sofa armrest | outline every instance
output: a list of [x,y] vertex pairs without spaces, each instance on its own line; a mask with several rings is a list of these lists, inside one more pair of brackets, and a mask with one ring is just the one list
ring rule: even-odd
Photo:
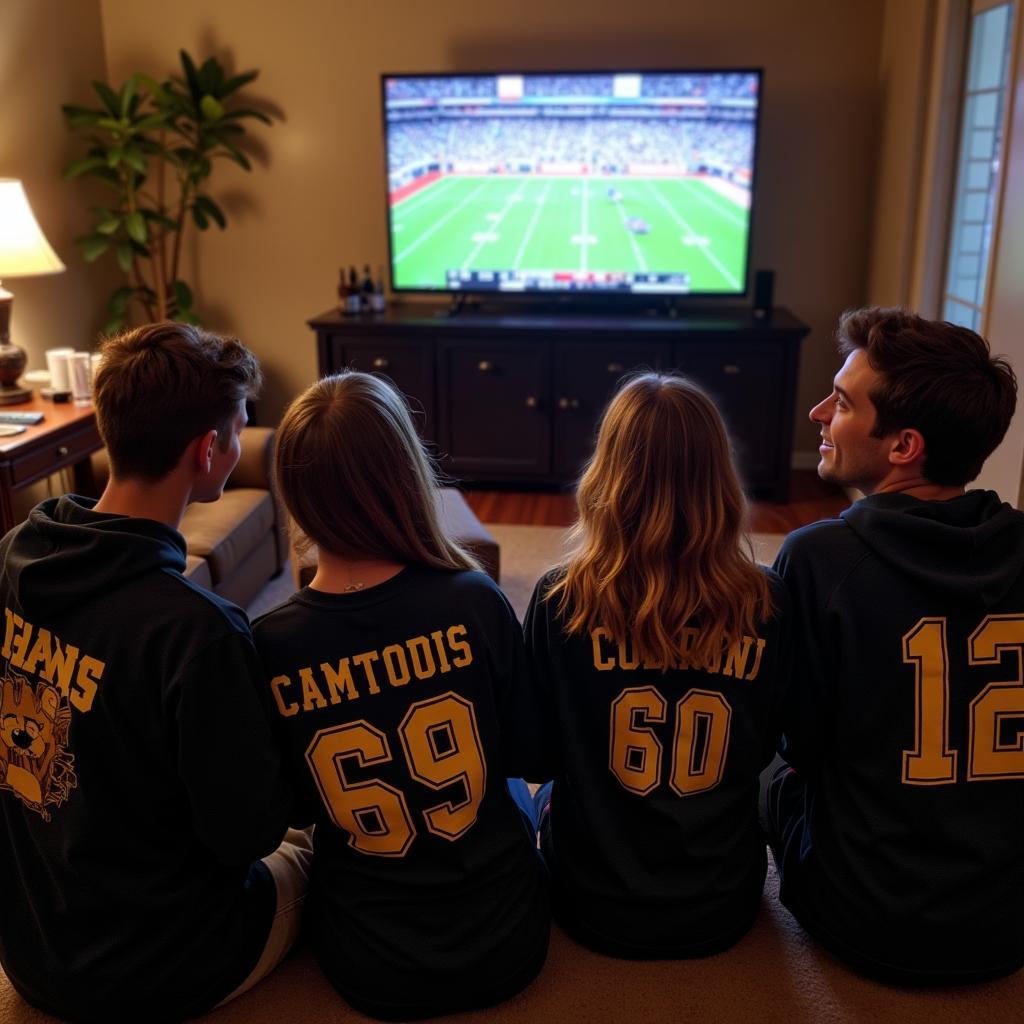
[[241,455],[238,463],[227,481],[226,487],[247,487],[267,490],[271,488],[273,473],[273,452],[275,431],[269,427],[246,426],[239,435],[241,444]]

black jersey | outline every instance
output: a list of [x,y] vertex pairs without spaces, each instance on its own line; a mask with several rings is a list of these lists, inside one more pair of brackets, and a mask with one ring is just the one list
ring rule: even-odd
[[795,667],[792,706],[785,723],[787,757],[807,781],[806,823],[786,852],[783,899],[822,940],[867,969],[914,979],[970,977],[1012,969],[1024,962],[1024,753],[1021,740],[1024,729],[1024,516],[989,491],[973,491],[949,501],[923,501],[893,493],[861,499],[837,520],[812,525],[789,535],[776,563],[794,597]]
[[176,1021],[208,1011],[245,979],[261,955],[274,915],[272,886],[261,899],[247,883],[252,860],[272,852],[285,832],[290,801],[270,729],[269,707],[263,704],[263,675],[243,612],[184,579],[185,543],[180,533],[157,521],[94,513],[92,500],[67,496],[42,503],[0,543],[3,632],[0,647],[0,959],[13,984],[30,1002],[75,1021]]
[[558,922],[585,945],[614,955],[639,958],[702,955],[731,945],[747,931],[757,912],[766,870],[766,853],[757,818],[758,774],[774,755],[785,675],[785,594],[778,578],[771,580],[776,613],[755,635],[741,637],[707,665],[681,663],[665,672],[640,665],[628,642],[616,645],[600,627],[588,635],[565,635],[554,601],[543,600],[558,570],[539,581],[526,616],[526,636],[536,673],[552,709],[551,766],[554,781],[550,815],[542,832],[542,844],[552,875],[552,900]]
[[507,790],[505,777],[535,774],[539,748],[533,692],[520,627],[504,595],[482,573],[437,571],[411,565],[388,581],[358,593],[337,595],[306,588],[253,624],[286,740],[286,760],[299,802],[295,825],[315,824],[313,865],[307,911],[317,956],[333,984],[354,1006],[381,1017],[398,1018],[454,1011],[494,1003],[520,989],[539,971],[546,953],[549,924],[544,869],[531,834]]

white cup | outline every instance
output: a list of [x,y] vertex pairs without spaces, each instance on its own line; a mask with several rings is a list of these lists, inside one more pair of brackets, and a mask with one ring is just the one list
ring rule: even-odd
[[75,354],[75,350],[71,348],[52,348],[45,351],[45,356],[50,376],[50,387],[55,391],[71,391],[71,381],[69,367],[69,358]]
[[68,359],[71,389],[73,398],[76,403],[88,403],[91,399],[91,361],[89,352],[74,352]]

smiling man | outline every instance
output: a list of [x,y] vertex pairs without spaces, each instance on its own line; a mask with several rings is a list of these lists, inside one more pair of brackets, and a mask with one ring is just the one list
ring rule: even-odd
[[829,396],[809,413],[821,432],[819,476],[866,495],[838,518],[790,534],[775,564],[794,596],[796,650],[782,766],[775,767],[768,785],[766,815],[786,905],[819,940],[862,971],[905,983],[948,983],[1006,974],[1024,963],[1024,832],[1019,821],[1024,792],[1024,516],[989,491],[966,489],[1005,434],[1017,402],[1015,374],[975,332],[950,324],[928,321],[902,309],[871,308],[846,313],[837,332],[844,361]]

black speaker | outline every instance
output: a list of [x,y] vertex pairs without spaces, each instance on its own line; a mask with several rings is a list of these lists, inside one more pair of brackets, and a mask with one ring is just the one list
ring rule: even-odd
[[762,319],[770,318],[773,310],[774,271],[770,270],[759,270],[755,272],[753,302],[755,318]]

